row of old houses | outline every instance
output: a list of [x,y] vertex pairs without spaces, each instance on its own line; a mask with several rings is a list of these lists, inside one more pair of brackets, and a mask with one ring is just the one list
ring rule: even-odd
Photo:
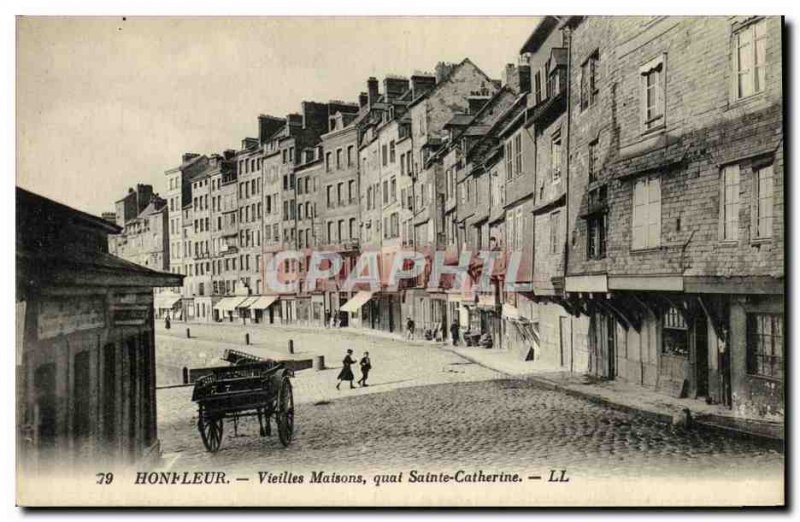
[[[186,320],[325,325],[332,317],[342,326],[401,332],[408,318],[435,338],[448,339],[454,322],[464,334],[479,335],[524,363],[625,381],[667,394],[725,404],[744,415],[783,415],[784,297],[782,19],[769,17],[546,17],[539,21],[500,80],[490,78],[471,60],[437,65],[436,72],[368,79],[357,103],[303,101],[300,114],[258,117],[258,138],[245,138],[240,149],[211,155],[185,154],[180,166],[166,171],[169,189],[165,198],[140,197],[142,186],[117,205],[117,221],[126,232],[113,241],[130,246],[141,233],[163,269],[185,275],[182,293],[156,296],[161,312]],[[431,260],[441,250],[453,265],[463,251],[493,250],[503,254],[497,264],[470,261],[470,280],[490,272],[491,288],[457,287],[449,276],[432,285],[430,269],[397,287],[387,279],[396,253],[411,248]],[[310,288],[305,280],[313,250],[338,252],[344,260],[336,276]],[[381,286],[346,290],[344,283],[365,251],[377,253]],[[273,268],[300,285],[292,292],[277,293],[264,283]],[[273,257],[289,250],[303,252],[276,265]]]

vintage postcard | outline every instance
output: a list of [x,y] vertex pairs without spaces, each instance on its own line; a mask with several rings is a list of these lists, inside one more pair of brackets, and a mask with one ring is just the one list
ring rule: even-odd
[[547,16],[522,17],[17,17],[16,348],[17,504],[24,506],[422,506],[429,507],[782,506],[786,502],[784,433],[786,368],[783,18],[779,16]]

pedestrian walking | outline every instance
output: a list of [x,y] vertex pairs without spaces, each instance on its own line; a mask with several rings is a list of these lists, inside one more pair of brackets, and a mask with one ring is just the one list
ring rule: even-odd
[[414,335],[415,325],[414,320],[410,317],[409,316],[406,323],[407,329],[407,339],[413,340],[414,339]]
[[458,322],[454,320],[450,326],[450,330],[452,341],[453,346],[457,346],[459,342],[459,327]]
[[171,327],[171,322],[169,313],[167,313],[165,317],[165,327],[168,331]]
[[357,382],[359,384],[363,387],[368,386],[367,382],[368,374],[372,367],[371,365],[371,361],[369,356],[369,352],[364,352],[364,355],[361,359],[359,363],[362,376]]
[[343,367],[338,376],[338,382],[336,386],[337,390],[341,388],[340,387],[342,381],[349,381],[350,387],[351,389],[356,387],[353,384],[354,375],[351,366],[357,362],[352,358],[353,349],[348,349],[345,357],[343,360]]
[[330,310],[326,310],[325,313],[325,317],[324,324],[325,328],[329,328],[331,325],[331,314]]

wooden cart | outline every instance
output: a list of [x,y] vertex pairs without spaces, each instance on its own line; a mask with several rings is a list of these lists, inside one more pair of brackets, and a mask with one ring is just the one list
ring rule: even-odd
[[199,378],[195,382],[192,398],[198,405],[198,428],[205,448],[211,452],[217,452],[222,444],[224,419],[232,420],[236,428],[241,417],[256,416],[259,422],[259,434],[263,437],[271,434],[271,420],[274,416],[280,442],[285,446],[289,445],[292,439],[294,423],[294,408],[292,387],[290,379],[294,374],[281,363],[269,360],[208,369],[209,373]]

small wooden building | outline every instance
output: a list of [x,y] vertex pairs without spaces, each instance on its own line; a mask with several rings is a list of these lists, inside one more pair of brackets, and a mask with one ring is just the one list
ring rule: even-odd
[[16,194],[16,320],[17,416],[19,464],[27,469],[45,472],[55,465],[64,472],[82,462],[136,462],[158,454],[159,445],[156,425],[153,287],[181,286],[183,276],[155,271],[123,260],[108,253],[108,235],[121,231],[117,225],[18,188]]

